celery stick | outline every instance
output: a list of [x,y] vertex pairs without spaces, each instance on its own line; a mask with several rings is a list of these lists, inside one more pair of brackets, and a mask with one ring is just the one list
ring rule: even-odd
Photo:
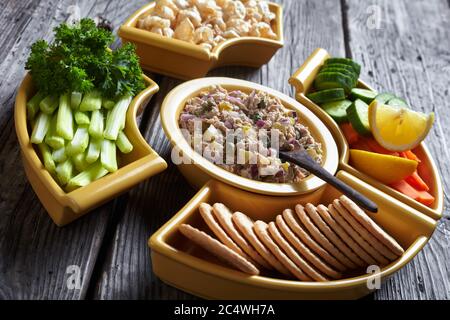
[[66,185],[68,181],[72,178],[73,172],[73,165],[72,160],[68,159],[67,160],[63,162],[58,164],[56,167],[56,171],[57,177],[61,185]]
[[33,96],[27,103],[27,115],[29,120],[33,119],[40,109],[39,105],[42,100],[43,100],[45,96],[40,92],[39,92]]
[[77,189],[78,187],[82,187],[87,185],[96,180],[106,175],[108,172],[102,165],[100,161],[92,164],[85,170],[81,172],[70,180],[67,185],[66,190],[71,191]]
[[97,138],[99,139],[92,138],[91,140],[90,138],[90,143],[87,151],[86,158],[86,162],[91,163],[95,162],[98,158],[99,158],[102,145],[103,138]]
[[88,164],[85,158],[86,158],[86,154],[83,152],[84,153],[79,153],[71,157],[77,171],[81,172],[85,170],[89,167],[89,162]]
[[101,93],[97,90],[92,90],[84,95],[84,96],[79,107],[80,112],[81,111],[89,111],[98,110],[101,108],[102,100]]
[[93,110],[92,113],[90,121],[89,129],[89,133],[92,137],[97,138],[103,137],[104,124],[103,113],[99,110]]
[[65,139],[61,137],[56,134],[56,128],[57,116],[56,114],[52,116],[49,129],[46,136],[44,142],[54,149],[58,149],[64,146],[65,144]]
[[127,110],[132,98],[127,95],[119,99],[119,101],[115,104],[114,108],[110,111],[107,118],[106,123],[104,134],[104,138],[111,140],[116,140],[120,130],[123,125],[124,124]]
[[38,147],[42,156],[43,162],[44,162],[44,166],[46,169],[50,174],[54,174],[55,172],[55,167],[56,169],[55,163],[52,157],[52,155],[50,149],[47,144],[43,143],[42,143],[38,145]]
[[73,119],[72,110],[69,105],[69,98],[68,94],[64,94],[60,96],[60,103],[57,116],[56,130],[57,134],[67,140],[72,140],[74,132],[73,123]]
[[50,126],[51,118],[51,116],[47,114],[41,112],[38,116],[32,132],[31,139],[30,139],[32,143],[37,144],[38,144],[42,143],[47,133]]
[[89,137],[88,130],[87,126],[81,126],[79,127],[78,127],[73,138],[69,143],[66,149],[67,154],[70,156],[84,152],[87,147],[89,143]]
[[118,135],[118,137],[116,141],[116,144],[118,148],[121,152],[126,154],[127,153],[131,152],[133,150],[133,146],[123,131],[120,131]]
[[75,110],[78,108],[82,100],[82,93],[78,92],[72,92],[71,95],[71,108]]
[[76,124],[81,125],[89,125],[90,123],[90,118],[88,112],[84,112],[77,110],[74,115]]
[[113,108],[115,104],[114,100],[109,99],[105,98],[103,98],[102,101],[102,107],[108,110],[112,109]]
[[114,141],[109,140],[105,139],[102,143],[101,154],[101,162],[104,168],[106,168],[109,172],[113,172],[117,170],[116,147]]
[[67,156],[66,149],[64,146],[58,149],[53,150],[52,154],[52,158],[55,162],[59,163],[63,162],[67,160]]
[[43,113],[50,114],[51,114],[55,111],[58,106],[58,97],[53,95],[48,95],[50,96],[47,96],[39,103],[40,109]]

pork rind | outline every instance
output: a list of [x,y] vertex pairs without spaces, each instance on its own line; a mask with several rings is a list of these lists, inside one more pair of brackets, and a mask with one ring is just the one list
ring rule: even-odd
[[228,39],[246,36],[261,37],[272,39],[277,39],[276,35],[272,28],[272,24],[275,18],[275,14],[271,12],[267,1],[257,0],[157,0],[155,7],[151,14],[140,18],[137,23],[137,27],[166,37],[178,39],[199,45],[208,50],[213,50],[215,46]]

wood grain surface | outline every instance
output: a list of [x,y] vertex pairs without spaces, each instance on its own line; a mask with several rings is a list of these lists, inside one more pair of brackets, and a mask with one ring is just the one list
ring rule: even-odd
[[[149,236],[183,206],[195,193],[170,161],[170,145],[161,127],[159,116],[159,108],[166,94],[182,81],[159,75],[148,74],[160,85],[160,90],[150,102],[140,120],[141,131],[151,146],[168,161],[170,167],[166,171],[140,184],[124,195],[63,228],[56,227],[45,212],[27,181],[21,164],[18,143],[14,133],[13,108],[16,90],[25,73],[24,66],[31,43],[40,38],[50,39],[53,27],[68,18],[71,5],[77,5],[82,16],[94,17],[99,14],[112,21],[116,31],[121,22],[147,1],[105,0],[78,1],[60,0],[5,0],[0,2],[0,69],[2,76],[0,87],[0,176],[0,299],[191,299],[195,297],[164,284],[152,273],[150,255],[147,243]],[[363,65],[362,78],[379,90],[393,91],[407,98],[415,109],[436,112],[436,124],[426,140],[437,162],[446,191],[450,183],[449,153],[450,117],[448,102],[450,82],[450,8],[447,0],[414,1],[302,0],[278,1],[284,6],[285,45],[268,64],[259,69],[227,67],[214,70],[208,75],[233,77],[254,81],[273,88],[292,96],[293,90],[286,81],[316,47],[326,48],[332,55],[353,57]],[[445,195],[445,214],[429,243],[415,259],[383,285],[370,299],[450,299],[450,232],[449,197]],[[70,274],[66,269],[72,265],[79,266],[82,280],[80,288],[74,289],[67,285]]]

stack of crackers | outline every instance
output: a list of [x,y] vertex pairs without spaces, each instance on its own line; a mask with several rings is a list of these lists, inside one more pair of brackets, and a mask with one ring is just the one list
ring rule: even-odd
[[356,204],[344,195],[333,201],[328,207],[321,205],[315,206],[309,203],[304,206],[297,204],[295,210],[286,209],[271,222],[254,221],[242,212],[233,212],[221,203],[216,203],[212,206],[206,203],[201,203],[199,208],[200,214],[217,239],[202,231],[184,223],[179,226],[179,231],[192,241],[235,268],[251,275],[257,275],[262,273],[273,274],[274,272],[283,277],[296,278],[302,281],[325,281],[342,278],[344,274],[352,270],[366,268],[370,265],[384,266],[396,259],[404,253],[403,248],[388,234],[381,228]]

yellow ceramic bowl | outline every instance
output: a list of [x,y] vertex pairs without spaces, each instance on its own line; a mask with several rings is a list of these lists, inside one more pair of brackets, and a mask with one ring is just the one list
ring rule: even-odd
[[[366,269],[340,280],[324,282],[304,282],[275,278],[267,276],[250,276],[229,267],[185,238],[178,230],[178,226],[183,223],[188,223],[206,232],[211,233],[198,212],[198,207],[201,202],[215,203],[222,202],[233,210],[239,210],[256,219],[271,221],[286,208],[293,208],[295,204],[308,202],[327,204],[340,195],[337,190],[327,185],[310,194],[290,197],[273,197],[247,192],[213,180],[207,184],[169,221],[150,238],[149,245],[152,250],[152,261],[154,273],[165,282],[175,287],[201,297],[213,299],[355,299],[363,296],[372,291],[367,284],[373,284],[373,274],[367,274]],[[435,229],[437,222],[345,172],[341,170],[336,176],[377,203],[379,210],[377,214],[369,214],[376,222],[396,239],[405,250],[404,255],[381,269],[379,275],[383,281],[407,264],[422,248],[427,242]]]
[[16,133],[20,144],[23,164],[29,181],[41,202],[57,226],[63,226],[80,217],[87,212],[126,191],[136,184],[164,170],[167,166],[166,162],[148,145],[140,133],[136,121],[136,115],[141,112],[152,96],[159,88],[152,80],[144,76],[147,88],[135,97],[130,104],[127,114],[125,132],[134,147],[131,153],[119,157],[120,166],[119,170],[91,183],[87,186],[79,188],[71,192],[67,193],[60,187],[44,167],[35,148],[30,141],[30,132],[27,125],[26,112],[26,103],[36,91],[33,85],[31,76],[27,74],[21,84],[16,97],[15,108],[15,123]]
[[174,148],[173,154],[179,151],[191,161],[179,164],[179,169],[192,185],[201,188],[211,177],[243,189],[258,193],[274,195],[290,195],[310,192],[324,185],[324,181],[312,175],[297,183],[271,183],[256,181],[239,176],[222,169],[195,152],[183,136],[178,124],[179,116],[185,105],[187,100],[198,95],[200,91],[203,91],[212,85],[220,85],[229,90],[241,90],[248,93],[254,89],[266,92],[272,96],[279,98],[285,107],[296,110],[300,121],[309,128],[312,135],[317,141],[321,142],[323,151],[323,167],[332,174],[336,173],[338,162],[338,151],[332,135],[323,123],[309,110],[295,100],[277,91],[252,82],[230,78],[218,77],[212,77],[188,81],[176,87],[167,95],[162,104],[160,114],[163,128]]
[[209,51],[197,45],[176,39],[169,38],[135,27],[140,16],[146,15],[153,10],[156,2],[151,2],[134,13],[119,29],[118,33],[123,42],[130,42],[135,44],[142,68],[155,72],[181,79],[191,79],[205,76],[208,71],[216,67],[228,65],[238,65],[254,67],[259,67],[268,62],[278,49],[283,46],[282,7],[273,3],[269,3],[270,10],[277,15],[272,27],[278,38],[274,40],[258,37],[243,37],[227,40]]
[[[425,143],[423,142],[413,150],[419,157],[421,162],[418,169],[421,176],[430,187],[430,193],[436,198],[432,207],[428,207],[412,199],[392,188],[379,182],[373,178],[353,168],[349,163],[349,146],[342,132],[336,122],[324,111],[316,104],[305,96],[311,90],[313,82],[320,68],[329,55],[325,49],[317,48],[297,71],[292,76],[288,82],[295,87],[297,100],[306,106],[316,114],[326,125],[332,133],[338,146],[340,155],[339,168],[349,172],[372,185],[382,191],[400,200],[406,204],[435,219],[441,219],[443,210],[443,189],[440,177],[434,161]],[[358,87],[374,90],[370,86],[359,80]]]

